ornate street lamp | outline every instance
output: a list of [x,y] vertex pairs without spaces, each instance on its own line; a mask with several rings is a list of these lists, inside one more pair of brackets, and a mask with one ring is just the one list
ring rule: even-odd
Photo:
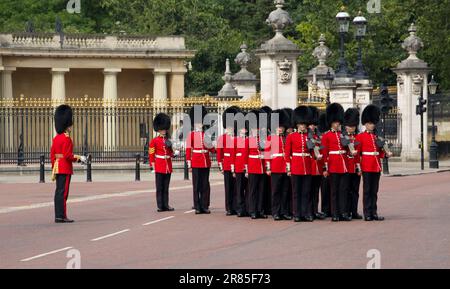
[[439,84],[434,80],[434,76],[432,76],[432,79],[428,85],[428,87],[430,94],[431,101],[432,117],[432,138],[430,146],[429,159],[429,167],[432,169],[439,169],[438,152],[438,146],[436,142],[436,136],[435,115],[435,105],[440,103],[436,103],[437,91]]
[[344,11],[344,7],[342,7],[341,12],[340,12],[336,15],[336,19],[338,24],[338,31],[340,35],[340,57],[338,65],[338,69],[336,73],[336,76],[343,77],[347,77],[348,75],[348,67],[347,62],[345,58],[345,37],[349,30],[350,19],[350,15],[346,12]]
[[368,22],[364,16],[363,16],[361,11],[359,11],[358,16],[354,18],[353,23],[356,27],[355,36],[358,42],[358,58],[356,66],[356,71],[354,77],[357,79],[367,79],[368,76],[366,71],[365,70],[362,60],[362,40],[366,35],[367,28],[367,24]]
[[332,85],[333,79],[334,81],[334,77],[331,73],[330,69],[329,68],[326,75],[323,79],[323,81],[326,91],[327,91],[327,95],[326,104],[329,105],[330,103],[330,92]]

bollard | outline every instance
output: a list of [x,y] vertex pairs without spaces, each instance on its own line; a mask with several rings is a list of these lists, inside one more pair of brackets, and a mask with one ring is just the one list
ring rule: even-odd
[[140,159],[141,157],[139,153],[137,154],[136,155],[136,168],[135,181],[139,181],[141,180],[140,175]]
[[92,156],[90,153],[87,157],[87,181],[88,183],[92,182]]
[[45,183],[45,157],[46,156],[42,155],[40,157],[40,183]]
[[186,160],[185,159],[184,166],[184,180],[188,181],[189,179],[189,170],[188,165]]

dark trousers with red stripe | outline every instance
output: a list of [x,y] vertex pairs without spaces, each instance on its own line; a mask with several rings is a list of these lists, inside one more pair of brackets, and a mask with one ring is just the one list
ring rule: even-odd
[[230,171],[224,171],[224,176],[225,196],[225,207],[227,212],[236,212],[236,202],[237,204],[236,195],[236,180],[233,176],[233,173]]
[[310,175],[292,175],[293,189],[293,212],[295,217],[308,217],[312,216],[312,209],[311,186],[311,180],[312,180]]
[[247,204],[246,200],[248,188],[248,181],[246,177],[245,178],[245,173],[236,173],[236,202],[235,209],[238,213],[242,213],[243,214],[247,213]]
[[249,187],[248,196],[248,212],[252,215],[265,215],[264,208],[264,179],[266,175],[260,174],[249,174],[248,179],[248,189]]
[[348,210],[347,202],[348,188],[348,174],[346,173],[342,174],[332,173],[330,176],[331,200],[331,215],[334,217],[339,217],[343,215],[349,215]]
[[210,184],[209,182],[210,168],[193,168],[192,170],[193,190],[193,194],[194,208],[200,211],[209,209],[210,199]]
[[365,172],[363,175],[363,208],[365,217],[372,217],[377,215],[377,205],[379,185],[381,173],[377,173]]
[[157,205],[158,209],[164,210],[169,208],[169,188],[171,176],[171,174],[167,174],[157,173],[155,174],[156,184],[156,191]]
[[348,211],[353,215],[351,216],[356,216],[358,213],[359,192],[360,188],[361,178],[362,177],[357,174],[349,174],[349,180],[348,193],[349,191],[348,198],[348,205],[349,209]]
[[272,215],[272,198],[271,181],[272,183],[271,177],[266,174],[264,174],[262,178],[263,186],[263,202],[264,214],[270,215],[271,213]]
[[322,182],[322,176],[312,176],[311,179],[311,196],[312,202],[311,200],[312,206],[312,214],[315,215],[319,212],[319,197],[320,189]]
[[289,211],[287,207],[286,207],[289,188],[288,189],[289,183],[289,179],[287,174],[281,173],[272,173],[271,183],[272,195],[272,215],[275,216],[289,215]]
[[330,184],[329,177],[322,177],[321,180],[321,208],[322,212],[328,216],[331,216],[331,206],[330,202],[331,194]]
[[55,214],[55,218],[58,219],[63,219],[67,218],[67,209],[66,205],[69,194],[70,183],[71,179],[71,175],[63,174],[57,174],[56,177],[56,187],[54,199]]

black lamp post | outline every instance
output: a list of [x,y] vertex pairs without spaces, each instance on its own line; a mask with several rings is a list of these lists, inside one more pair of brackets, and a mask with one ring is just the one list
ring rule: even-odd
[[367,79],[368,77],[367,73],[365,70],[362,59],[362,40],[366,35],[367,28],[367,24],[368,22],[364,16],[363,16],[361,11],[359,11],[358,16],[354,18],[353,23],[354,24],[356,28],[355,35],[358,42],[358,58],[356,66],[356,70],[354,75],[355,79]]
[[329,105],[330,103],[330,92],[332,85],[333,79],[334,81],[334,77],[331,73],[330,69],[329,68],[326,75],[323,79],[324,84],[325,88],[327,91],[327,95],[326,104]]
[[[391,110],[393,107],[393,100],[391,96],[389,94],[388,88],[386,84],[382,84],[380,88],[381,104],[381,109],[383,121],[383,137],[386,142],[386,119],[388,114]],[[384,159],[383,157],[383,172],[386,176],[390,174],[389,170],[389,166],[388,159],[386,156]]]
[[340,57],[336,74],[336,76],[343,77],[347,77],[349,73],[348,71],[348,67],[347,62],[345,58],[345,37],[349,30],[350,16],[344,9],[344,6],[336,16],[336,19],[338,23],[338,29],[340,36]]
[[428,85],[429,90],[431,99],[432,99],[431,103],[432,115],[432,138],[430,146],[429,159],[429,165],[430,169],[439,169],[438,152],[438,146],[436,142],[436,136],[435,115],[435,105],[438,104],[435,100],[437,89],[439,85],[434,79],[433,75],[432,79]]

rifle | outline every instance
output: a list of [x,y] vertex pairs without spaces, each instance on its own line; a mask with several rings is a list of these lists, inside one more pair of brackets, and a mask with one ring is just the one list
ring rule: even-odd
[[320,159],[322,158],[322,154],[320,152],[320,147],[321,143],[320,138],[321,137],[318,132],[316,132],[319,137],[319,139],[315,139],[314,136],[314,131],[310,129],[308,129],[308,138],[307,145],[308,149],[313,150],[316,159]]

